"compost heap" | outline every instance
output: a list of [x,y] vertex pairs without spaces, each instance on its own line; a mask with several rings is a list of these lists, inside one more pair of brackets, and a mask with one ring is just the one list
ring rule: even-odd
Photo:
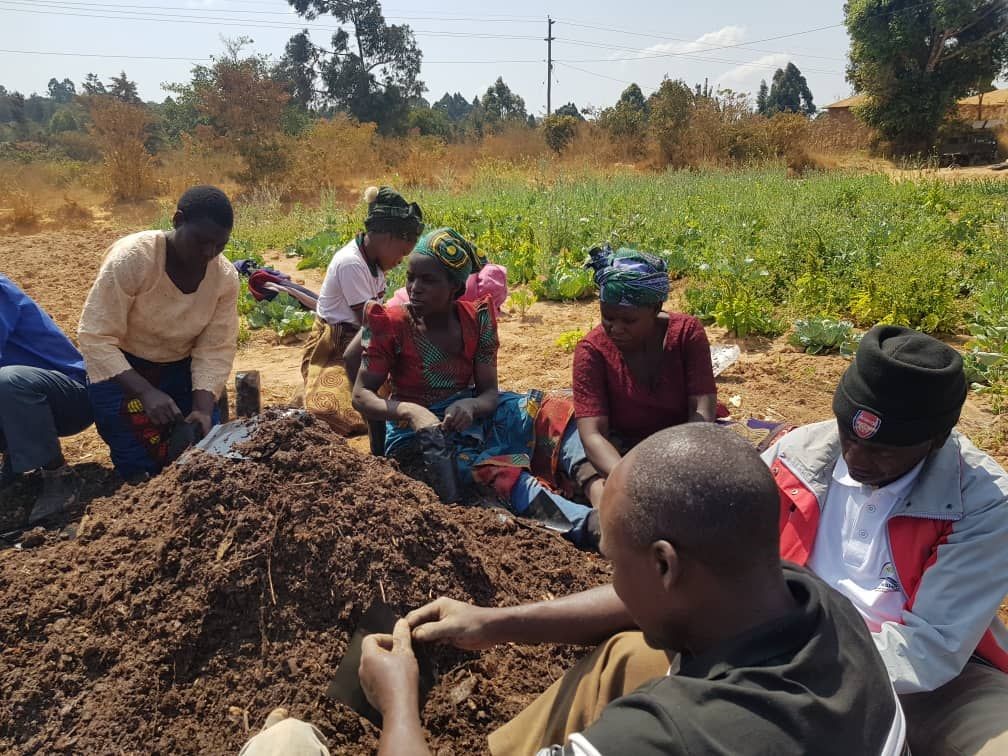
[[[443,506],[426,486],[406,477],[387,461],[361,455],[308,416],[268,414],[242,450],[248,459],[232,460],[197,451],[149,483],[91,503],[75,541],[34,533],[35,548],[0,552],[0,753],[235,753],[273,707],[281,705],[322,729],[335,753],[370,753],[376,748],[378,731],[351,709],[324,696],[359,619],[377,596],[408,610],[442,594],[487,605],[537,600],[593,586],[609,579],[602,561],[576,550],[557,535],[490,510]],[[484,751],[486,734],[518,713],[583,651],[571,648],[502,646],[478,655],[438,645],[418,647],[440,675],[422,713],[436,754]]]

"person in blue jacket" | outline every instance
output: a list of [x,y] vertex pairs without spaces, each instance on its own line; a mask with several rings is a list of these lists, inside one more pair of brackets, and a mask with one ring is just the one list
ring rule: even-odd
[[0,273],[0,451],[4,455],[0,487],[10,486],[22,473],[40,469],[43,483],[41,493],[29,513],[29,523],[35,523],[60,513],[75,503],[80,491],[80,480],[65,461],[59,438],[82,432],[93,423],[86,385],[83,357],[45,311],[7,277]]

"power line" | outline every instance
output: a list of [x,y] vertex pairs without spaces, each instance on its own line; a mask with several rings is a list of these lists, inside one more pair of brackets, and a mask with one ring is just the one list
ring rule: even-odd
[[[306,28],[323,31],[336,31],[343,27],[337,26],[325,26],[302,23],[287,23],[264,21],[252,19],[233,19],[202,16],[182,16],[170,14],[142,14],[138,12],[126,11],[112,15],[104,15],[115,11],[103,11],[99,13],[83,12],[87,9],[79,8],[66,11],[56,10],[65,6],[61,3],[46,4],[43,0],[4,0],[0,4],[0,8],[12,12],[85,18],[99,20],[109,20],[139,22],[177,23],[194,25],[227,26],[251,29],[301,30]],[[412,33],[417,36],[477,38],[538,41],[538,36],[524,35],[492,34],[477,32],[455,32],[413,29]],[[30,7],[14,7],[11,3],[19,3]]]
[[194,56],[189,57],[156,56],[134,55],[119,55],[96,53],[80,53],[61,51],[46,51],[24,50],[0,49],[0,53],[11,54],[77,57],[123,59],[132,60],[186,61],[191,62],[212,59],[206,57],[202,58]]
[[[231,20],[226,17],[218,18],[206,14],[251,14],[269,16],[279,16],[291,20],[291,13],[287,11],[271,11],[247,9],[215,8],[205,12],[189,7],[148,5],[115,4],[83,1],[67,2],[12,0],[21,4],[34,7],[40,5],[61,9],[66,8],[73,10],[89,10],[93,9],[97,12],[110,13],[138,14],[187,18],[198,20]],[[414,16],[409,17],[397,16],[385,16],[386,19],[427,20],[442,22],[520,23],[525,24],[538,23],[539,19],[525,19],[488,16],[484,17],[476,16],[457,17],[437,16]],[[282,23],[268,19],[237,19],[253,23]],[[301,21],[290,20],[290,24],[302,26],[315,20],[301,17]],[[166,10],[170,13],[159,13]]]
[[[54,56],[144,60],[177,61],[204,61],[213,60],[213,57],[203,57],[193,56],[189,57],[159,56],[75,52],[59,51],[20,50],[7,49],[0,49],[0,54],[10,54]],[[423,64],[499,64],[503,63],[526,64],[541,64],[544,59],[502,59],[498,60],[425,60]]]

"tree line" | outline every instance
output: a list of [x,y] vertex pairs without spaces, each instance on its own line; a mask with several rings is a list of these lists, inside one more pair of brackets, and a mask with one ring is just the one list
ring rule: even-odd
[[[388,24],[377,0],[287,0],[306,21],[331,15],[341,26],[326,43],[316,42],[307,28],[290,38],[279,61],[247,51],[251,41],[245,38],[225,42],[225,53],[192,68],[190,81],[164,85],[169,94],[162,103],[140,103],[136,84],[123,72],[105,81],[91,72],[79,86],[69,79],[50,79],[46,95],[9,92],[0,85],[0,141],[88,131],[94,102],[101,97],[148,110],[147,142],[152,151],[192,134],[231,140],[243,156],[267,166],[279,156],[269,134],[297,135],[315,120],[343,113],[362,123],[375,123],[379,135],[392,136],[414,133],[450,141],[479,138],[507,127],[541,127],[550,146],[561,152],[585,117],[573,102],[560,107],[545,124],[527,111],[525,101],[499,77],[482,94],[469,98],[456,91],[431,102],[420,74],[423,55],[408,24]],[[847,78],[867,99],[855,112],[898,152],[925,151],[934,144],[937,131],[959,97],[989,89],[993,80],[1008,69],[1008,4],[1000,0],[851,0],[843,7],[851,44]],[[611,136],[632,140],[656,134],[663,154],[671,154],[692,109],[713,102],[737,109],[740,95],[667,78],[647,99],[638,85],[630,85],[615,104],[586,114]],[[749,109],[767,117],[779,113],[816,114],[808,82],[794,63],[789,63],[761,85]]]

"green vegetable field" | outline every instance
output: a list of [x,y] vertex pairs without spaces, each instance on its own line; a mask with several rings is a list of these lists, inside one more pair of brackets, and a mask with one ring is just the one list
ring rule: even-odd
[[[739,336],[776,335],[791,331],[798,319],[809,351],[827,351],[842,346],[833,321],[848,321],[861,330],[880,322],[901,324],[938,334],[973,333],[972,351],[990,356],[1008,353],[1008,183],[991,180],[961,181],[895,181],[882,174],[822,173],[794,180],[780,170],[655,174],[578,172],[551,176],[492,166],[481,171],[466,189],[406,191],[422,206],[429,226],[450,225],[472,240],[494,261],[507,266],[512,286],[525,284],[539,300],[576,299],[593,295],[592,280],[582,266],[588,247],[603,241],[645,249],[665,256],[674,277],[683,279],[685,308]],[[240,214],[234,242],[244,251],[279,245],[302,257],[299,267],[324,267],[339,245],[362,227],[363,203],[349,213],[325,202],[317,211],[297,208],[280,216],[252,208]],[[979,384],[1003,373],[995,357],[977,357],[973,374]],[[402,284],[402,268],[391,275],[390,290]]]

